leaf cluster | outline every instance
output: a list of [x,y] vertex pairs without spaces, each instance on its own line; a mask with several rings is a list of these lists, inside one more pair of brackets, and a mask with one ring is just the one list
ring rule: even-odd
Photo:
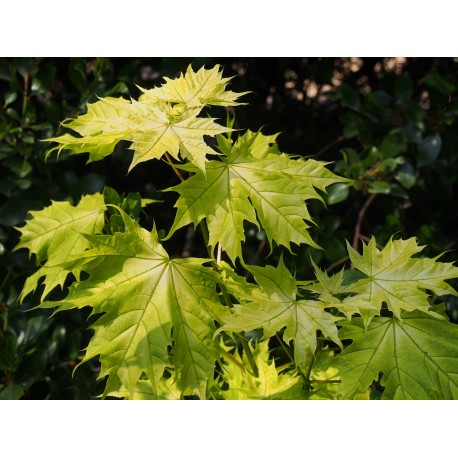
[[[319,249],[309,230],[314,223],[309,201],[323,202],[329,186],[349,186],[355,182],[332,173],[325,162],[282,154],[274,136],[248,131],[234,139],[232,129],[200,114],[208,105],[235,106],[242,94],[225,90],[229,81],[218,66],[211,69],[192,70],[143,93],[138,100],[106,97],[88,106],[88,113],[63,122],[73,132],[48,139],[58,144],[52,151],[70,150],[71,154],[89,153],[89,161],[100,160],[112,154],[119,141],[129,141],[134,153],[129,170],[143,161],[164,159],[181,182],[166,191],[178,193],[175,220],[166,237],[161,238],[154,225],[150,231],[139,224],[140,209],[151,202],[138,196],[121,196],[107,187],[103,194],[83,197],[77,206],[59,202],[33,214],[21,229],[21,239],[16,248],[27,248],[40,265],[38,271],[27,279],[21,298],[42,287],[41,308],[65,311],[90,306],[95,319],[83,362],[99,357],[101,378],[106,378],[104,395],[132,399],[173,399],[190,397],[228,399],[368,398],[373,384],[384,386],[383,397],[395,399],[456,398],[458,381],[454,368],[458,359],[457,326],[449,322],[436,296],[458,294],[446,281],[458,277],[458,269],[452,264],[421,256],[422,248],[414,238],[389,241],[381,248],[372,237],[361,253],[347,246],[352,269],[359,273],[352,278],[342,272],[331,277],[314,265],[315,279],[297,279],[283,261],[263,267],[247,264],[244,252],[246,222],[265,232],[270,249],[283,246],[290,252],[302,244]],[[209,255],[204,258],[177,258],[169,255],[163,245],[181,228],[191,224],[200,229]],[[64,299],[48,298],[57,286],[62,287],[70,274],[74,279]],[[280,345],[277,356],[267,346],[276,339]],[[216,137],[216,148],[209,147],[203,136]]]

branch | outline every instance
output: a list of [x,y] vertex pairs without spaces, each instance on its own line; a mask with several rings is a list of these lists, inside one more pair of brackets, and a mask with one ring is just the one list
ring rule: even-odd
[[367,199],[366,201],[359,211],[357,221],[355,225],[354,234],[352,245],[352,248],[357,252],[360,237],[361,225],[367,210],[377,195],[378,194],[371,194]]
[[341,135],[320,149],[317,153],[312,156],[315,158],[317,158],[321,156],[330,149],[345,139],[345,137]]

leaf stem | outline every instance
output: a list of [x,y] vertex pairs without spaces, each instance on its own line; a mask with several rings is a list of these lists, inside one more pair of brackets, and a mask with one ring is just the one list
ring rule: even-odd
[[224,355],[224,356],[245,372],[246,370],[247,369],[228,352],[222,348],[220,346],[220,350]]
[[[258,377],[259,373],[257,366],[250,348],[248,342],[242,332],[237,334],[240,338],[241,343],[250,365],[252,374],[256,377]],[[215,261],[211,247],[209,245],[209,235],[208,228],[205,222],[202,220],[199,224],[201,229],[203,238],[208,251],[209,257]],[[225,304],[229,308],[233,308],[232,301],[228,292],[224,284],[220,283],[219,282],[219,286],[224,299]],[[218,264],[214,261],[214,269],[219,272]]]
[[209,245],[209,232],[206,223],[202,220],[199,224],[207,251],[208,254],[211,259],[214,259],[212,250],[210,246]]
[[[251,370],[254,376],[258,378],[259,372],[257,366],[250,348],[248,342],[241,332],[239,335],[241,343],[246,355],[251,368]],[[209,257],[214,260],[213,253],[211,248],[209,244],[209,234],[207,226],[205,222],[201,221],[199,225],[201,229],[204,242],[206,246]],[[173,161],[168,152],[165,152],[165,156],[168,162],[172,167],[176,175],[177,175],[181,182],[186,181],[180,170],[176,166]],[[233,305],[227,290],[223,284],[220,284],[220,289],[226,304],[229,308],[233,308]],[[215,269],[218,269],[217,264],[215,264]]]
[[182,173],[181,172],[176,166],[171,157],[169,153],[166,150],[165,155],[167,161],[171,166],[173,169],[176,175],[177,175],[181,182],[184,182],[185,180]]
[[299,365],[296,364],[294,357],[294,355],[292,354],[290,349],[277,333],[276,336],[277,339],[285,352],[298,371],[300,375],[304,380],[305,384],[307,381],[307,379],[305,375],[301,369]]
[[243,334],[243,333],[236,334],[240,337],[240,341],[242,345],[244,351],[247,357],[251,370],[253,376],[257,378],[259,375],[259,371],[255,361],[253,355],[249,346],[248,340],[246,338]]
[[320,352],[320,347],[317,342],[317,346],[315,350],[309,366],[305,378],[306,376],[306,386],[307,390],[310,390],[311,381],[310,377],[311,377],[312,370],[317,357],[319,350]]

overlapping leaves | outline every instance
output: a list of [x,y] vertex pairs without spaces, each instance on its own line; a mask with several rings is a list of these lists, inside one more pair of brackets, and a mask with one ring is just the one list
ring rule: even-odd
[[116,145],[122,140],[130,141],[134,154],[130,169],[142,162],[152,159],[159,159],[167,152],[176,159],[185,158],[200,169],[205,170],[206,155],[215,153],[204,141],[204,135],[213,136],[232,130],[216,123],[213,118],[199,116],[206,105],[217,105],[230,106],[240,104],[235,100],[244,93],[239,94],[224,90],[230,78],[223,78],[218,65],[209,71],[202,67],[196,74],[190,66],[185,74],[174,80],[167,79],[161,87],[150,90],[141,89],[144,93],[138,101],[107,97],[87,106],[89,111],[82,116],[64,121],[63,125],[79,134],[79,137],[69,133],[46,140],[59,144],[49,151],[70,150],[71,154],[89,153],[89,162],[99,160],[112,153]]
[[[159,242],[156,230],[146,231],[123,211],[120,197],[113,192],[106,192],[111,215],[101,236],[106,208],[102,195],[85,196],[76,207],[58,201],[33,216],[21,230],[21,241],[16,248],[28,248],[42,265],[26,282],[22,297],[35,289],[43,277],[44,297],[56,286],[62,286],[71,272],[76,279],[64,300],[43,302],[39,307],[65,310],[90,306],[98,317],[83,361],[99,355],[101,366],[100,377],[108,376],[104,394],[135,399],[176,399],[194,393],[205,399],[209,385],[212,396],[236,399],[309,397],[367,397],[370,385],[378,380],[385,388],[384,397],[399,399],[458,398],[458,328],[432,309],[430,295],[458,294],[446,281],[458,277],[458,268],[449,263],[419,257],[421,250],[414,239],[390,241],[379,251],[373,238],[360,254],[348,247],[353,266],[365,277],[347,285],[342,271],[331,277],[314,265],[317,281],[299,282],[290,273],[281,259],[277,267],[245,266],[242,253],[246,221],[264,230],[271,247],[275,244],[291,249],[291,243],[316,246],[309,233],[311,220],[306,201],[321,198],[329,185],[347,181],[331,173],[324,162],[294,158],[278,151],[276,137],[248,131],[234,142],[223,134],[233,130],[201,115],[205,105],[234,106],[240,94],[225,90],[230,78],[223,78],[219,66],[194,72],[192,68],[175,80],[166,79],[164,86],[142,91],[139,101],[108,97],[88,105],[88,113],[63,123],[75,132],[50,139],[58,144],[53,150],[69,149],[71,153],[89,152],[89,161],[99,160],[112,153],[119,141],[129,141],[134,152],[131,168],[145,160],[161,158],[165,153],[189,163],[179,166],[190,174],[182,183],[168,190],[180,193],[175,220],[167,238],[186,225],[203,223],[209,228],[209,249],[219,244],[234,263],[238,258],[253,276],[255,283],[249,283],[227,264],[206,259],[171,259]],[[254,345],[247,342],[242,355],[219,348],[218,333],[242,333],[261,328],[264,340]],[[294,353],[281,374],[268,351],[269,339],[275,335],[294,347]],[[319,353],[318,337],[333,344],[326,356]],[[204,135],[216,136],[219,152],[211,148],[204,140]],[[337,344],[343,350],[337,359],[332,356]],[[80,281],[80,271],[87,273],[87,279]],[[226,307],[222,306],[218,290],[222,293]],[[220,377],[215,374],[217,359]],[[142,199],[137,196],[137,211]]]
[[174,366],[177,376],[177,383],[181,390],[192,390],[204,398],[207,380],[213,376],[215,361],[219,354],[217,344],[213,339],[215,328],[214,320],[221,304],[215,291],[216,280],[214,270],[203,265],[206,259],[171,259],[159,243],[156,231],[148,232],[123,213],[126,231],[108,235],[87,236],[92,248],[80,256],[88,261],[83,268],[90,275],[87,280],[73,284],[65,300],[44,302],[41,307],[56,307],[61,310],[91,306],[95,314],[104,313],[93,326],[95,333],[86,350],[85,361],[99,354],[101,365],[101,377],[108,376],[105,394],[119,391],[133,396],[141,387],[137,386],[141,378],[146,375],[153,390],[157,387],[157,395],[161,396],[160,383],[165,367]]
[[274,362],[270,358],[268,346],[268,341],[260,342],[252,349],[254,359],[260,374],[256,377],[243,367],[248,365],[245,353],[242,358],[236,353],[233,354],[232,359],[225,358],[222,367],[222,378],[228,385],[228,389],[223,393],[224,399],[237,400],[262,399],[275,399],[279,400],[300,399],[304,397],[303,382],[301,378],[296,374],[290,372],[285,374],[280,374]]
[[211,160],[206,163],[206,174],[194,167],[186,167],[194,174],[184,182],[170,189],[179,193],[180,197],[175,205],[177,213],[168,238],[178,229],[190,223],[196,225],[205,218],[208,226],[210,238],[209,243],[213,248],[218,242],[233,261],[237,258],[242,258],[241,244],[245,239],[243,223],[247,221],[263,228],[270,242],[274,241],[290,249],[292,243],[299,244],[303,243],[316,247],[308,230],[309,225],[305,221],[312,221],[305,200],[321,198],[317,190],[324,191],[330,184],[344,180],[327,170],[324,163],[312,160],[294,159],[279,152],[275,142],[276,135],[268,136],[248,131],[233,144],[222,136],[218,137],[220,149],[222,153],[221,160]]
[[397,318],[400,318],[402,310],[409,311],[419,310],[441,319],[441,316],[430,310],[427,290],[439,295],[456,294],[456,292],[445,280],[458,277],[458,268],[451,263],[444,263],[437,261],[438,257],[432,259],[428,258],[413,257],[422,251],[423,247],[419,246],[414,238],[406,240],[390,240],[382,250],[377,249],[375,238],[372,238],[368,244],[363,244],[363,254],[359,254],[352,248],[348,246],[349,255],[354,267],[367,276],[349,286],[347,292],[358,293],[360,298],[377,307],[371,316],[379,313],[384,302]]
[[279,265],[275,267],[271,266],[263,267],[249,266],[258,286],[250,285],[249,290],[244,291],[239,282],[233,288],[231,282],[228,283],[229,291],[239,298],[240,304],[235,305],[235,313],[225,319],[223,329],[229,331],[239,332],[262,328],[266,339],[285,327],[283,338],[287,344],[294,340],[294,357],[297,365],[302,365],[315,350],[317,346],[317,331],[321,331],[325,337],[340,345],[336,324],[337,318],[324,310],[323,304],[318,301],[301,299],[297,297],[297,284],[295,279],[289,272],[281,259]]
[[395,318],[375,317],[366,330],[362,319],[354,319],[344,327],[340,334],[341,339],[351,339],[353,343],[341,353],[339,371],[341,382],[339,395],[347,399],[364,391],[383,374],[380,381],[384,388],[383,399],[458,399],[458,325],[432,318],[420,312],[416,311],[402,314],[402,322]]

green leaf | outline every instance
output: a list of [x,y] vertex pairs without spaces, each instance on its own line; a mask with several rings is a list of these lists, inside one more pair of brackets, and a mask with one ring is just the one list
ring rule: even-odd
[[308,355],[314,352],[317,346],[317,331],[321,331],[323,335],[340,345],[335,322],[339,319],[324,310],[322,302],[311,300],[301,300],[297,298],[297,284],[280,258],[279,266],[275,267],[271,266],[263,267],[250,266],[249,270],[253,275],[259,287],[252,290],[250,295],[240,294],[240,290],[231,292],[242,302],[234,305],[235,314],[225,318],[223,329],[228,331],[239,332],[262,328],[264,332],[264,338],[269,338],[286,326],[283,337],[286,343],[294,340],[294,351],[295,361],[299,365],[305,362]]
[[19,400],[22,396],[24,394],[24,390],[21,385],[13,383],[11,383],[5,386],[4,388],[2,384],[1,386],[0,384],[0,400]]
[[4,97],[4,108],[5,108],[10,104],[14,102],[17,98],[17,92],[12,90],[10,91],[5,92]]
[[219,141],[223,153],[221,160],[212,160],[207,163],[205,174],[195,168],[186,167],[195,174],[184,182],[167,190],[179,192],[180,197],[175,205],[177,212],[173,225],[167,238],[171,237],[176,230],[191,223],[198,224],[205,218],[207,222],[210,237],[209,244],[214,248],[218,242],[231,259],[242,258],[241,243],[245,240],[244,221],[249,221],[259,227],[258,220],[262,226],[271,245],[273,240],[289,249],[291,242],[298,244],[304,243],[316,247],[308,231],[308,226],[303,220],[311,220],[305,200],[314,199],[322,200],[317,190],[324,191],[327,186],[340,181],[349,181],[338,177],[325,168],[326,163],[311,160],[293,159],[284,154],[280,154],[275,143],[276,135],[268,136],[248,131],[233,146]]
[[445,95],[451,94],[454,90],[455,92],[456,85],[446,79],[437,72],[435,71],[431,71],[426,75],[425,79],[425,83],[439,92]]
[[125,388],[132,399],[142,374],[146,374],[156,392],[160,396],[159,384],[165,368],[171,365],[175,368],[178,386],[181,390],[190,389],[205,398],[207,380],[213,376],[215,362],[219,355],[218,344],[212,339],[216,330],[214,322],[223,312],[215,290],[218,277],[210,267],[204,267],[205,259],[171,259],[159,243],[156,230],[149,232],[142,228],[119,209],[124,219],[126,232],[107,235],[86,236],[93,247],[80,256],[87,261],[83,269],[90,275],[87,280],[73,284],[66,299],[59,301],[42,303],[40,307],[56,307],[61,310],[91,306],[95,314],[104,313],[91,327],[96,331],[86,350],[85,361],[99,355],[101,366],[100,377],[108,376],[105,395]]
[[21,233],[21,239],[15,249],[25,248],[29,249],[30,253],[36,255],[37,261],[41,266],[34,274],[28,277],[21,293],[21,300],[28,294],[36,289],[40,278],[44,277],[44,290],[42,294],[42,300],[53,289],[57,286],[62,286],[71,271],[78,279],[80,267],[70,265],[73,257],[82,253],[89,245],[89,241],[82,235],[100,233],[103,227],[105,206],[103,196],[98,194],[83,196],[77,206],[73,206],[68,202],[54,202],[43,210],[29,212],[32,217],[23,227],[17,228]]
[[57,71],[56,67],[50,65],[44,67],[33,77],[31,89],[41,94],[47,91],[51,90],[52,86],[56,79],[56,71]]
[[348,287],[343,285],[344,277],[344,271],[342,270],[331,277],[324,271],[321,271],[312,260],[312,265],[314,269],[317,280],[316,282],[308,282],[303,288],[316,294],[323,307],[328,308],[335,308],[342,312],[349,320],[354,314],[359,313],[364,316],[368,311],[371,312],[378,310],[374,305],[358,296],[348,296]]
[[395,175],[395,179],[400,182],[405,189],[409,189],[413,187],[416,181],[416,177],[414,168],[409,164],[404,164]]
[[21,360],[20,359],[20,354],[18,350],[18,341],[16,337],[12,335],[1,336],[3,337],[0,341],[0,371],[8,373],[14,373],[19,365]]
[[368,191],[372,194],[389,194],[390,192],[390,183],[385,181],[375,181],[371,183],[370,183]]
[[377,249],[375,238],[372,238],[367,245],[363,243],[363,255],[358,254],[347,242],[347,247],[353,266],[367,276],[348,287],[347,292],[358,293],[362,299],[376,306],[379,312],[384,302],[397,318],[400,318],[402,310],[410,311],[419,310],[436,317],[441,318],[438,314],[430,310],[427,291],[431,291],[435,294],[440,295],[452,294],[457,295],[457,293],[445,280],[458,277],[458,268],[451,263],[437,262],[438,257],[432,259],[415,257],[425,247],[419,246],[414,238],[406,240],[390,240],[382,250]]
[[211,70],[201,69],[195,74],[190,66],[187,73],[176,80],[168,80],[162,87],[147,91],[141,88],[144,93],[138,101],[119,98],[107,97],[87,106],[89,112],[74,119],[66,120],[62,125],[78,133],[80,137],[67,133],[58,137],[51,138],[46,141],[59,143],[47,153],[55,151],[59,154],[62,149],[69,149],[72,154],[89,153],[89,162],[100,160],[112,153],[116,145],[122,140],[130,141],[134,155],[129,171],[141,162],[153,159],[159,159],[167,152],[176,159],[186,159],[205,172],[206,154],[216,154],[204,141],[204,135],[213,136],[233,130],[215,123],[213,118],[199,116],[205,105],[209,104],[226,106],[237,105],[235,101],[240,95],[224,89],[229,79],[222,79],[218,66]]
[[326,199],[327,205],[333,205],[345,201],[349,195],[349,191],[348,184],[344,183],[337,183],[330,186],[328,192]]
[[329,351],[320,352],[316,355],[316,359],[314,359],[313,366],[310,376],[310,380],[313,387],[313,391],[308,393],[307,398],[313,400],[331,400],[336,399],[339,386],[338,370],[336,366],[336,359],[334,356],[334,352],[327,349]]
[[392,129],[386,137],[384,138],[380,147],[380,151],[382,152],[385,157],[391,157],[396,156],[403,152],[407,150],[408,144],[408,140],[405,134],[402,130],[398,129]]
[[84,59],[80,58],[71,58],[70,62],[68,75],[72,83],[80,92],[84,92],[88,85],[86,71],[86,65]]
[[[255,399],[274,400],[291,400],[304,398],[303,381],[296,373],[291,373],[279,374],[274,362],[270,358],[270,354],[267,340],[262,342],[258,342],[255,346],[248,343],[252,351],[253,357],[259,372],[258,378],[240,366],[249,367],[249,363],[244,353],[242,359],[236,351],[233,355],[231,359],[224,357],[222,366],[223,372],[223,379],[228,385],[228,390],[222,392],[225,400],[251,400]],[[235,364],[234,360],[239,363]]]
[[436,320],[419,312],[403,313],[401,322],[394,318],[377,317],[373,319],[366,331],[361,319],[353,319],[351,323],[345,325],[340,334],[341,339],[350,339],[354,342],[341,353],[339,360],[339,375],[341,379],[339,394],[345,398],[350,398],[356,393],[364,391],[383,374],[380,383],[385,387],[383,399],[458,399],[458,326],[449,322]]
[[344,106],[351,108],[356,109],[360,108],[361,104],[360,96],[357,90],[350,86],[346,84],[342,84],[338,90],[338,94],[339,94],[341,99]]
[[396,79],[394,90],[396,98],[402,102],[408,101],[412,97],[413,91],[413,83],[411,78],[408,73],[405,73]]
[[419,154],[417,158],[417,163],[419,167],[425,166],[430,164],[435,161],[439,154],[441,149],[442,143],[441,137],[438,133],[424,138],[418,147]]
[[120,397],[135,400],[178,400],[182,398],[182,394],[175,381],[172,377],[167,379],[161,378],[155,386],[150,380],[139,380],[132,393],[124,387],[122,387],[118,390],[107,394],[107,396]]

